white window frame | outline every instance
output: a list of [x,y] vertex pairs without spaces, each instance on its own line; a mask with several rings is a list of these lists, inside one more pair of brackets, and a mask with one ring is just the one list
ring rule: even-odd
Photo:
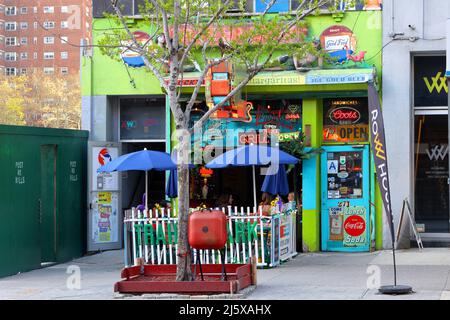
[[60,73],[63,74],[64,74],[64,75],[69,73],[69,68],[67,67],[61,67],[60,69]]
[[68,6],[61,6],[61,13],[69,13],[69,11]]
[[69,53],[64,51],[60,53],[60,56],[62,60],[67,60],[69,57]]
[[53,21],[45,21],[43,24],[44,28],[47,29],[54,29],[55,27],[55,22]]
[[54,13],[55,9],[54,11],[54,6],[44,6],[43,9],[43,13]]
[[28,22],[20,22],[20,28],[21,30],[25,30],[28,29]]
[[17,22],[5,22],[5,31],[17,31]]
[[43,70],[44,74],[50,75],[48,74],[54,74],[54,67],[44,67]]
[[47,36],[43,37],[43,43],[46,44],[54,44],[55,42],[55,38],[51,36]]
[[5,10],[5,15],[8,16],[13,16],[17,15],[17,7],[13,6],[7,6]]
[[27,45],[28,43],[28,38],[26,37],[21,37],[20,40],[20,44],[23,45]]
[[61,29],[68,29],[68,21],[61,21]]
[[53,52],[44,52],[43,54],[44,60],[54,60],[55,58],[55,53]]
[[61,44],[67,44],[69,40],[68,41],[68,36],[62,36],[60,37],[61,41]]
[[5,61],[17,61],[17,52],[5,52]]
[[28,53],[26,52],[21,52],[20,55],[20,60],[28,60]]
[[[5,41],[5,45],[9,47],[16,46],[17,46],[17,38],[15,37],[6,37]],[[14,39],[13,41],[11,40]]]
[[[17,68],[13,67],[6,67],[5,70],[5,75],[9,76],[16,75],[17,75]],[[13,71],[12,73],[10,72]]]
[[28,8],[26,7],[21,7],[20,10],[20,14],[27,14],[28,12]]

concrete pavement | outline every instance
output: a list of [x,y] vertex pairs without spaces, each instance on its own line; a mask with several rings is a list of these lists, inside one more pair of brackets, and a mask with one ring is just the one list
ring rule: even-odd
[[[391,284],[393,280],[392,263],[391,251],[379,251],[371,253],[316,253],[300,254],[295,258],[273,269],[258,270],[258,286],[245,297],[250,300],[271,299],[428,299],[450,299],[450,248],[425,248],[421,253],[417,249],[401,250],[397,252],[398,274],[398,283],[411,285],[416,293],[405,296],[380,296],[375,288],[380,285]],[[123,266],[122,251],[116,250],[88,256],[69,262],[0,279],[0,299],[112,299],[116,296],[113,291],[113,284],[119,280],[120,271]],[[81,288],[78,288],[76,278],[79,270]]]

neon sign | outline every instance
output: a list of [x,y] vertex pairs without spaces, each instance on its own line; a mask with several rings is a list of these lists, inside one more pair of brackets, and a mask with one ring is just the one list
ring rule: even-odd
[[345,122],[346,123],[356,123],[360,120],[361,116],[361,115],[359,111],[353,108],[349,107],[340,107],[330,111],[329,117],[332,122],[340,124]]

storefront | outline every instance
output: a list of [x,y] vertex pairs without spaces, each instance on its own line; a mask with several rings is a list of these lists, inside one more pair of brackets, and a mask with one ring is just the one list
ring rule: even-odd
[[[379,82],[381,66],[381,11],[358,11],[308,17],[308,37],[315,40],[317,46],[328,53],[327,58],[309,56],[302,60],[288,58],[286,63],[274,69],[262,71],[250,81],[237,98],[244,102],[235,110],[224,110],[207,121],[203,128],[200,144],[196,145],[199,137],[193,136],[194,150],[204,150],[212,141],[224,143],[226,148],[227,132],[232,131],[233,147],[248,144],[269,144],[268,133],[276,133],[280,144],[305,134],[305,149],[322,149],[322,153],[305,160],[297,167],[299,179],[294,183],[294,170],[289,173],[289,191],[297,190],[300,199],[301,219],[296,222],[300,224],[304,251],[366,251],[381,247],[381,202],[374,183],[368,137],[367,88],[370,81]],[[175,127],[164,94],[157,80],[141,68],[134,68],[111,60],[94,48],[94,55],[83,57],[83,123],[91,132],[91,140],[116,143],[122,155],[144,147],[170,152],[177,142],[170,140]],[[253,204],[252,168],[240,168],[209,170],[199,166],[191,171],[191,207],[216,205],[221,195],[231,189],[235,206],[247,207]],[[139,201],[139,178],[128,172],[119,181],[123,209],[129,208]],[[183,92],[188,98],[199,76],[199,72],[185,72],[183,79]],[[208,108],[204,88],[193,110],[191,120],[198,119]],[[140,21],[136,21],[133,28],[144,41],[147,36],[141,30],[146,30]],[[257,199],[261,200],[261,187],[264,177],[256,173]],[[108,28],[108,19],[94,19],[96,29]],[[210,128],[222,134],[220,139],[204,135]],[[160,192],[164,192],[163,175],[156,185]],[[100,39],[101,31],[93,34]]]
[[444,55],[417,55],[413,57],[414,68],[414,175],[415,179],[414,188],[414,197],[415,217],[418,229],[421,233],[434,234],[444,234],[450,232],[449,223],[449,198],[448,175],[449,164],[448,157],[448,97],[444,75],[446,59]]

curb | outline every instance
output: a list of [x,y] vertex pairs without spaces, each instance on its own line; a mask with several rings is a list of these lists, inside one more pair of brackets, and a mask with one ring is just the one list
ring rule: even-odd
[[113,299],[119,299],[142,300],[231,300],[236,299],[234,300],[244,299],[257,288],[252,285],[242,290],[238,293],[234,294],[223,294],[203,295],[173,294],[169,293],[153,294],[143,294],[139,295],[129,294],[114,293]]

